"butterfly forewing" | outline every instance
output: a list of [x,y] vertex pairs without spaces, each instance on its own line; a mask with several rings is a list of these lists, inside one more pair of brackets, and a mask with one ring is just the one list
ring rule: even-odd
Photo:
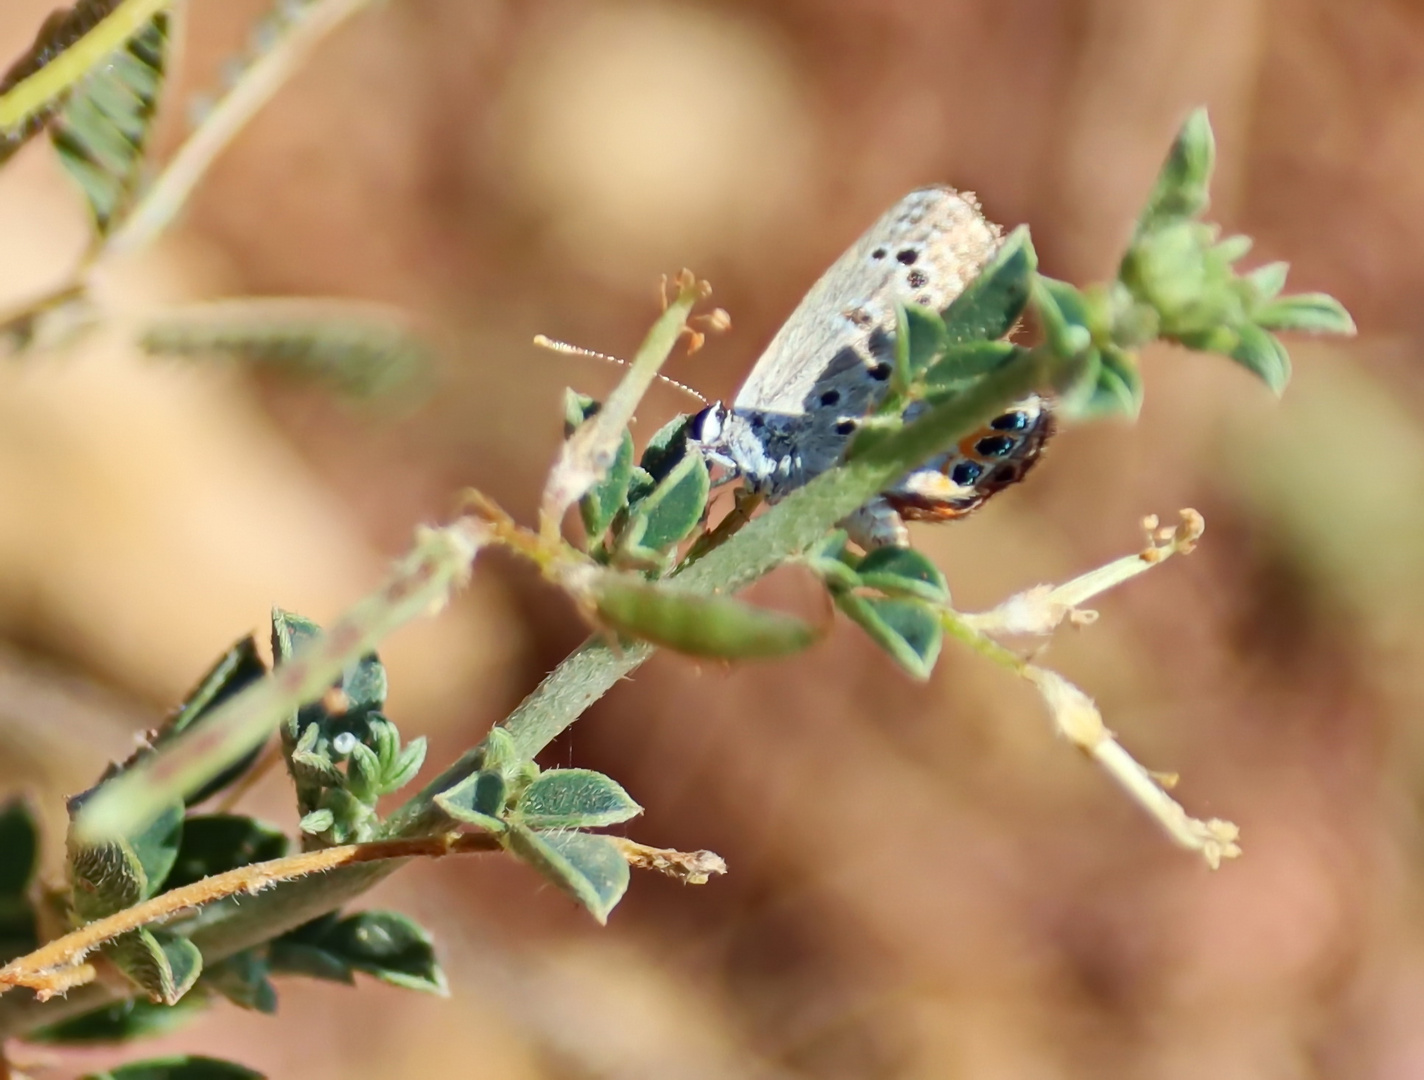
[[[984,218],[973,199],[944,186],[914,190],[889,210],[817,280],[763,353],[734,400],[734,409],[791,415],[824,410],[837,416],[862,414],[884,385],[884,379],[866,378],[867,371],[886,361],[894,328],[896,302],[911,302],[940,311],[971,281],[999,243],[999,229]],[[820,399],[829,391],[839,391],[844,399],[828,407]]]

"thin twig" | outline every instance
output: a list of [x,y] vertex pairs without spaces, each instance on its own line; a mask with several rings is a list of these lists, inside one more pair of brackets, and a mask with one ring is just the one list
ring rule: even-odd
[[109,55],[119,49],[158,13],[171,4],[174,0],[126,0],[56,57],[0,95],[0,134],[18,129],[31,117],[42,112],[57,99],[63,97]]
[[[91,922],[0,968],[0,994],[14,986],[27,986],[50,993],[55,974],[80,964],[87,953],[118,936],[212,902],[238,894],[255,894],[280,882],[359,863],[418,857],[438,858],[447,855],[500,850],[497,838],[489,834],[448,834],[429,837],[338,846],[240,867],[161,894],[110,916]],[[71,980],[66,988],[78,985]]]
[[491,536],[485,523],[473,517],[463,517],[440,529],[420,528],[413,549],[398,563],[382,587],[355,605],[326,631],[299,647],[293,656],[272,672],[218,706],[198,725],[178,736],[159,751],[105,784],[78,814],[73,825],[75,838],[89,844],[125,835],[152,819],[163,805],[198,786],[259,744],[291,713],[325,693],[345,669],[401,625],[441,610],[455,589],[467,580],[476,554]]
[[273,48],[256,59],[169,162],[121,226],[93,253],[91,263],[115,254],[128,253],[148,243],[171,222],[219,154],[272,97],[325,37],[369,4],[371,0],[324,0],[293,16],[297,23]]

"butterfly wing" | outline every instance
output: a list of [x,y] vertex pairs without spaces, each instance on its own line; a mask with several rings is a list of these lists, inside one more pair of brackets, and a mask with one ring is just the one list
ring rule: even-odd
[[882,216],[812,287],[760,357],[732,404],[738,428],[728,434],[744,445],[748,479],[775,496],[788,491],[838,463],[859,418],[879,402],[892,372],[896,302],[913,302],[939,311],[948,305],[974,277],[999,244],[999,229],[984,218],[973,199],[944,186],[912,191]]
[[888,371],[879,380],[868,375],[880,361],[871,345],[885,349],[894,331],[896,302],[913,302],[939,311],[948,305],[976,275],[1000,242],[998,228],[984,218],[973,198],[943,186],[912,191],[890,209],[815,283],[767,347],[735,398],[734,407],[788,414],[819,410],[819,393],[832,388],[844,389],[848,380],[881,387]]

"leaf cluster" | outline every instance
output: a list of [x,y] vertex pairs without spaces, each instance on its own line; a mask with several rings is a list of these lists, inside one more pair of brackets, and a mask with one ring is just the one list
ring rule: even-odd
[[[13,354],[32,354],[69,345],[111,317],[88,288],[93,270],[109,258],[151,241],[173,218],[214,155],[241,128],[253,90],[288,44],[331,0],[284,0],[260,24],[242,74],[178,151],[165,164],[153,162],[150,147],[173,53],[170,0],[83,0],[48,17],[31,46],[0,80],[0,166],[40,133],[47,133],[54,152],[86,201],[92,226],[91,247],[64,286],[0,318],[0,345]],[[348,395],[369,396],[407,385],[430,364],[430,352],[400,317],[378,306],[351,302],[250,299],[236,303],[193,305],[144,313],[137,319],[136,341],[144,352],[158,357],[222,359],[277,369],[287,374],[320,379]]]
[[[72,1045],[120,1042],[170,1031],[219,998],[265,1014],[277,1011],[273,975],[297,975],[350,983],[358,971],[396,985],[443,994],[447,987],[428,934],[407,917],[393,912],[369,911],[343,916],[334,911],[209,964],[189,936],[195,927],[239,905],[232,897],[212,904],[195,915],[128,931],[102,944],[101,956],[130,982],[139,995],[33,1030],[26,1037],[39,1042]],[[87,843],[71,831],[67,848],[67,891],[45,894],[34,878],[39,838],[33,815],[22,800],[0,808],[0,944],[8,961],[37,947],[40,904],[62,907],[68,923],[78,926],[125,911],[139,903],[226,872],[284,858],[291,842],[280,830],[247,815],[201,811],[201,805],[253,776],[262,764],[260,748],[169,807],[140,831],[101,843]],[[297,796],[304,844],[371,836],[380,826],[376,801],[411,782],[425,758],[424,738],[402,745],[397,727],[382,714],[387,678],[378,657],[369,654],[353,664],[327,697],[296,712],[282,729],[282,747]],[[109,768],[97,786],[70,800],[71,815],[77,814],[96,791],[185,732],[200,730],[213,709],[269,673],[250,636],[230,648],[132,758]],[[316,626],[298,615],[278,610],[273,617],[274,654],[279,665]],[[172,1075],[226,1076],[227,1064],[187,1059],[186,1070]],[[115,1071],[114,1076],[148,1075],[135,1066]]]

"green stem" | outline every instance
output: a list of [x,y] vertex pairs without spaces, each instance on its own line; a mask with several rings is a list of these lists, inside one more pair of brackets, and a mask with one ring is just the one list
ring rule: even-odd
[[441,530],[423,530],[412,552],[400,561],[382,589],[361,601],[327,631],[303,645],[296,654],[263,679],[234,696],[164,747],[103,786],[75,818],[72,835],[77,843],[92,844],[133,834],[154,818],[163,806],[196,788],[266,739],[286,717],[327,691],[349,665],[373,649],[379,641],[404,624],[442,607],[453,589],[467,578],[473,558],[487,538],[484,523],[466,517]]
[[42,68],[19,82],[0,97],[0,132],[12,132],[19,129],[29,120],[52,106],[55,101],[67,93],[107,56],[119,49],[158,13],[170,6],[173,0],[124,0],[120,5],[85,34]]
[[176,216],[217,157],[256,113],[272,98],[320,42],[353,15],[369,5],[370,0],[324,0],[295,15],[296,25],[289,29],[278,44],[255,61],[180,148],[123,223],[92,255],[91,261],[136,250],[153,240]]

